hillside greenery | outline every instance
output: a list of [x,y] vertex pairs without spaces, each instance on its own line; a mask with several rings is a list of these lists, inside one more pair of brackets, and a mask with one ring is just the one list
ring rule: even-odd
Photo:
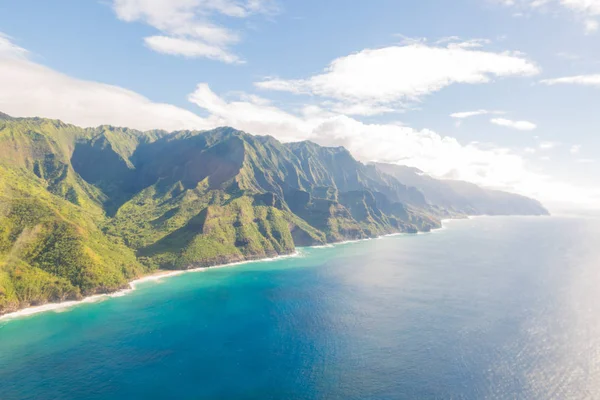
[[[440,226],[440,218],[464,212],[430,201],[424,192],[375,167],[357,162],[345,148],[326,148],[311,142],[284,144],[269,136],[255,136],[230,128],[219,128],[211,131],[145,132],[108,126],[84,129],[55,120],[36,118],[12,118],[0,114],[0,314],[33,305],[81,298],[88,295],[114,291],[127,286],[128,281],[158,269],[186,269],[294,253],[296,247],[372,237],[388,233],[426,231]],[[534,208],[535,201],[504,193],[516,213],[544,213],[543,208]],[[486,200],[480,197],[475,200],[480,204]]]

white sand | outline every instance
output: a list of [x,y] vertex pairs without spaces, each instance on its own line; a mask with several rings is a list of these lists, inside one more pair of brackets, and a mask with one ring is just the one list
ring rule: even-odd
[[155,282],[167,278],[187,273],[202,272],[212,269],[229,267],[258,262],[267,262],[299,256],[300,252],[294,252],[296,253],[270,258],[244,261],[207,267],[195,268],[195,269],[172,271],[162,271],[134,280],[129,283],[129,288],[112,293],[89,296],[81,300],[56,303],[50,303],[38,306],[30,307],[11,313],[0,316],[0,321],[26,317],[37,314],[50,311],[58,312],[76,306],[89,303],[94,303],[111,298],[124,296],[135,290],[138,285],[147,282]]

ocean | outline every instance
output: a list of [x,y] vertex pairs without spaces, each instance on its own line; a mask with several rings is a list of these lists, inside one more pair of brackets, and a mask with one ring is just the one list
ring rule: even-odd
[[571,217],[486,217],[446,222],[444,229],[427,234],[394,236],[321,248],[301,248],[295,257],[184,274],[140,284],[127,295],[22,318],[0,321],[0,400],[25,399],[481,399],[600,399],[600,219]]

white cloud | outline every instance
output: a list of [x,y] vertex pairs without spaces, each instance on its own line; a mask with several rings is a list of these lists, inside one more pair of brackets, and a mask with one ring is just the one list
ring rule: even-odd
[[570,149],[570,153],[573,154],[578,154],[580,151],[582,146],[580,145],[572,145]]
[[229,47],[239,41],[239,35],[226,27],[215,24],[212,20],[215,15],[237,18],[246,18],[254,14],[275,12],[276,7],[272,0],[247,0],[243,1],[229,0],[113,0],[113,8],[118,18],[127,22],[141,21],[157,29],[161,34],[145,38],[146,45],[150,48],[161,53],[189,57],[204,57],[230,63],[240,62],[240,57],[230,52]]
[[547,85],[572,84],[578,85],[589,86],[600,87],[600,74],[593,74],[589,75],[582,75],[565,77],[549,79],[541,80],[540,83]]
[[596,160],[587,158],[582,158],[577,160],[578,163],[587,164],[591,164],[596,162]]
[[14,44],[6,37],[0,35],[0,101],[0,111],[16,117],[35,116],[60,119],[64,121],[86,127],[107,124],[143,129],[199,129],[207,126],[204,119],[189,111],[167,104],[156,103],[134,92],[115,86],[72,78],[26,59],[27,51]]
[[7,58],[19,59],[23,59],[27,57],[30,53],[25,49],[20,47],[12,42],[12,38],[0,32],[0,57]]
[[500,111],[491,111],[482,109],[480,110],[463,112],[459,112],[451,114],[450,113],[450,117],[457,119],[463,119],[470,118],[476,116],[492,114],[504,114],[504,112]]
[[503,118],[495,118],[490,120],[490,122],[496,125],[502,126],[518,130],[525,131],[531,131],[536,129],[537,125],[531,122],[527,121],[515,121]]
[[187,57],[204,57],[212,59],[219,60],[229,63],[237,63],[241,62],[238,57],[225,51],[218,46],[215,46],[198,41],[184,39],[165,36],[153,36],[143,39],[148,47],[158,52],[173,55],[179,55]]
[[312,116],[308,120],[284,111],[261,100],[256,101],[252,99],[228,102],[213,92],[206,82],[198,85],[195,91],[187,97],[190,101],[210,113],[209,121],[214,126],[231,126],[251,133],[271,135],[285,141],[303,140],[320,120],[321,111],[317,106],[306,111]]
[[584,22],[584,26],[586,33],[590,34],[595,32],[598,30],[599,26],[599,22],[595,20],[589,19]]
[[572,11],[580,13],[589,16],[596,16],[600,15],[600,0],[559,0],[560,4],[565,7],[571,9]]
[[271,90],[284,91],[299,94],[308,94],[329,98],[348,105],[365,104],[371,107],[384,107],[401,108],[406,101],[416,101],[426,95],[440,90],[453,84],[478,84],[487,83],[498,77],[521,76],[530,76],[538,74],[540,69],[522,54],[515,52],[492,52],[479,49],[471,42],[449,43],[444,46],[412,42],[411,44],[374,49],[366,49],[357,53],[333,60],[322,74],[303,79],[288,80],[276,78],[269,78],[255,84],[258,88]]
[[350,104],[341,102],[324,102],[323,105],[330,109],[334,112],[341,114],[361,116],[372,116],[387,113],[398,112],[394,108],[372,104],[364,103],[358,103]]
[[283,141],[292,141],[309,139],[324,145],[345,146],[359,159],[364,161],[375,160],[393,162],[418,167],[433,175],[466,180],[485,185],[515,191],[544,199],[585,201],[590,194],[571,186],[554,182],[548,177],[531,171],[522,157],[505,148],[474,143],[462,144],[454,138],[441,135],[430,130],[417,130],[396,123],[370,124],[315,106],[307,106],[293,112],[283,110],[267,100],[251,94],[237,94],[239,98],[232,101],[215,94],[207,84],[200,84],[188,99],[209,113],[207,118],[202,118],[191,112],[171,105],[155,103],[136,93],[116,86],[74,79],[28,60],[25,51],[2,37],[0,43],[0,110],[16,116],[40,116],[60,119],[83,126],[110,124],[142,129],[161,128],[170,130],[181,129],[209,129],[217,126],[228,125],[256,134],[269,134]]
[[561,144],[557,142],[547,141],[543,141],[539,144],[539,148],[542,150],[550,150],[555,148],[559,146]]
[[599,27],[598,17],[600,17],[600,0],[494,0],[498,3],[508,6],[515,7],[520,10],[525,11],[556,11],[563,10],[568,11],[578,19],[582,24],[586,33],[590,34],[597,31]]

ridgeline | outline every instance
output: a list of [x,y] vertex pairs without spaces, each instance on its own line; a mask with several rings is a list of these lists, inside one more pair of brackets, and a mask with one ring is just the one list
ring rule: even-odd
[[130,280],[159,269],[187,269],[294,253],[295,247],[366,238],[392,233],[428,231],[441,226],[441,219],[483,214],[502,215],[546,215],[547,211],[535,200],[512,194],[484,189],[466,182],[440,181],[409,168],[389,165],[365,165],[355,160],[346,149],[322,147],[310,141],[284,144],[269,136],[255,136],[230,128],[220,128],[209,131],[145,132],[108,126],[84,129],[55,120],[36,118],[12,118],[0,112],[0,315],[33,305],[79,299],[85,296],[115,291],[126,287]]

